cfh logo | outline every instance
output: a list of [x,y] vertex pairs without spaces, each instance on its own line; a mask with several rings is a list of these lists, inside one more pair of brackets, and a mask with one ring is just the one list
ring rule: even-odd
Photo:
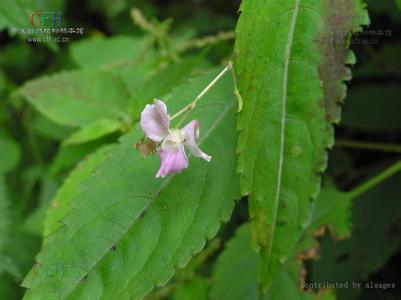
[[30,16],[30,24],[33,26],[53,26],[53,27],[57,26],[61,26],[63,23],[63,13],[61,12],[40,12],[34,11]]

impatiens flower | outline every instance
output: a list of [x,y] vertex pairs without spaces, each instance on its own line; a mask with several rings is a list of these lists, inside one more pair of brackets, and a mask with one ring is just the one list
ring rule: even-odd
[[189,164],[185,149],[185,145],[193,155],[197,157],[200,157],[207,161],[211,161],[211,156],[208,155],[201,151],[197,144],[199,137],[199,123],[197,120],[193,120],[187,124],[184,128],[180,129],[176,128],[170,128],[170,119],[167,113],[167,106],[162,100],[155,99],[153,104],[146,105],[141,115],[140,124],[146,136],[155,142],[161,143],[158,151],[161,161],[160,169],[159,169],[155,177],[163,177],[169,174],[179,172],[187,168]]

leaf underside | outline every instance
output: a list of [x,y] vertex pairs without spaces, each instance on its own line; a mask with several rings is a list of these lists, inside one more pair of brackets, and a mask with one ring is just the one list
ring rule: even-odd
[[349,33],[360,29],[360,25],[366,24],[368,20],[365,9],[359,0],[339,0],[331,1],[309,0],[264,1],[244,0],[241,5],[241,15],[236,28],[237,36],[235,48],[237,55],[236,68],[239,78],[239,87],[244,103],[238,119],[239,136],[238,149],[239,157],[238,170],[241,175],[241,193],[249,196],[250,215],[252,222],[252,237],[261,254],[262,260],[259,276],[264,289],[270,285],[281,264],[285,263],[301,234],[310,222],[315,198],[320,190],[320,175],[326,167],[327,151],[333,144],[333,124],[340,120],[339,102],[343,100],[346,90],[345,81],[350,79],[349,69],[344,65],[353,63],[353,55],[347,48],[347,38]]
[[[235,101],[232,94],[232,86],[229,75],[224,77],[202,100],[190,115],[201,123],[201,148],[214,157],[210,163],[190,157],[190,167],[182,173],[162,179],[155,178],[159,160],[156,155],[143,158],[134,148],[135,143],[143,137],[139,125],[121,138],[120,143],[107,149],[107,157],[94,168],[93,175],[80,185],[77,196],[70,200],[70,210],[61,221],[64,225],[48,236],[45,246],[37,257],[37,265],[30,271],[23,284],[28,289],[24,299],[140,299],[156,286],[164,285],[174,273],[175,268],[185,266],[193,254],[201,250],[207,240],[215,235],[222,221],[227,221],[233,208],[235,199],[239,197],[238,180],[235,169],[236,164],[235,151],[236,146],[235,117],[234,113]],[[212,72],[197,78],[175,90],[168,102],[169,110],[172,114],[189,102],[218,73]]]

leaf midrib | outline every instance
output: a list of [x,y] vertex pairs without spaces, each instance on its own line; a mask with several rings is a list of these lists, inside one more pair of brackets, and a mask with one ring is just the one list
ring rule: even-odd
[[268,251],[268,255],[271,256],[273,246],[275,230],[276,221],[278,212],[278,206],[280,197],[282,178],[282,174],[284,159],[285,128],[286,114],[286,108],[288,85],[288,72],[292,49],[292,47],[295,31],[296,22],[298,15],[301,0],[296,0],[290,28],[287,41],[287,45],[285,53],[284,71],[283,80],[283,85],[282,108],[281,120],[280,143],[280,152],[278,170],[278,175],[277,186],[274,204],[271,241],[269,245]]

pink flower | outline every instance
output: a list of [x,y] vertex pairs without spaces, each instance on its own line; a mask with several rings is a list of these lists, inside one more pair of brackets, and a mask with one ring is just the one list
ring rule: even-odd
[[163,177],[169,174],[179,172],[187,168],[189,164],[184,145],[185,145],[194,156],[203,158],[207,161],[211,161],[211,156],[208,155],[201,151],[197,144],[199,137],[199,123],[197,120],[193,120],[187,124],[184,128],[180,129],[174,128],[170,128],[170,119],[167,113],[167,106],[162,100],[155,99],[153,104],[146,105],[141,115],[140,124],[146,136],[153,141],[160,143],[158,151],[161,161],[160,169],[159,169],[155,177]]

